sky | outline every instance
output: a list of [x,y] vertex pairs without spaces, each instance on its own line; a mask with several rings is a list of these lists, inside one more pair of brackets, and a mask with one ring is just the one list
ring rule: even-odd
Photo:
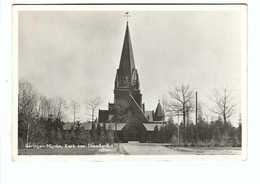
[[[232,118],[235,124],[240,113],[241,93],[241,21],[240,12],[236,11],[130,11],[129,26],[136,68],[139,75],[141,94],[142,92],[146,110],[155,110],[159,99],[164,95],[169,98],[168,91],[183,84],[188,84],[193,90],[198,92],[198,101],[208,106],[213,105],[209,98],[214,88],[218,89],[222,86],[227,86],[232,90],[237,104],[236,112]],[[124,15],[125,11],[20,11],[19,16],[18,39],[18,67],[19,79],[24,79],[30,81],[39,93],[48,97],[63,96],[68,102],[72,99],[80,102],[81,108],[79,116],[82,121],[90,119],[90,112],[85,104],[85,100],[95,96],[101,96],[103,103],[99,109],[108,109],[108,102],[112,103],[114,99],[113,93],[115,76],[119,65],[126,25],[126,21]],[[67,119],[72,121],[72,113],[68,108],[67,113]],[[215,116],[207,110],[203,108],[208,116]]]

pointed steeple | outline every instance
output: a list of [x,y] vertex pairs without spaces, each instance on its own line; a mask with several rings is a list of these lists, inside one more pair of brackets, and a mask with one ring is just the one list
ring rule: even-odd
[[124,100],[128,98],[129,94],[131,94],[136,102],[141,109],[142,105],[142,95],[140,92],[140,86],[139,77],[136,67],[135,69],[135,65],[133,53],[131,41],[129,27],[128,22],[127,22],[124,40],[123,45],[120,62],[119,67],[117,70],[115,81],[115,86],[114,90],[115,98],[115,102],[120,100]]
[[157,117],[163,117],[164,115],[163,116],[163,111],[162,107],[160,103],[160,100],[158,100],[158,104],[155,111],[154,115]]
[[119,67],[119,71],[121,74],[125,73],[123,74],[127,73],[131,75],[135,66],[133,53],[131,41],[129,27],[127,22],[125,34],[124,40],[123,47],[121,55],[120,63]]

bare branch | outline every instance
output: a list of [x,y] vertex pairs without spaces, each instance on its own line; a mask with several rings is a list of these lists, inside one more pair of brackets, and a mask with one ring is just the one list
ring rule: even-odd
[[97,96],[90,99],[88,99],[85,101],[88,108],[89,109],[91,110],[92,114],[92,122],[94,122],[95,111],[97,110],[97,109],[103,102],[100,96]]
[[213,98],[210,98],[215,105],[215,107],[214,108],[210,108],[211,111],[216,114],[221,116],[223,118],[224,122],[225,123],[226,123],[228,118],[229,118],[233,115],[234,111],[236,105],[234,104],[233,103],[234,97],[232,96],[232,92],[230,91],[228,87],[222,87],[221,91],[220,91],[216,89],[213,90]]
[[184,143],[185,141],[185,119],[188,114],[194,110],[194,97],[193,90],[190,89],[189,85],[186,85],[182,84],[181,87],[175,87],[175,89],[168,92],[170,96],[170,97],[173,101],[170,104],[170,108],[173,113],[177,115],[180,115],[180,111],[183,117],[184,131]]
[[53,100],[53,104],[55,115],[56,118],[60,119],[64,118],[66,109],[67,109],[67,104],[66,100],[62,97],[55,97]]
[[77,117],[76,117],[78,112],[80,108],[80,104],[76,101],[75,100],[71,100],[71,106],[73,114],[73,120],[74,124],[75,124]]

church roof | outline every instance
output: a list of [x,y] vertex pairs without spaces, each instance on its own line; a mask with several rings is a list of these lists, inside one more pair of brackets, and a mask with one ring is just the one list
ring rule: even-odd
[[[106,129],[109,130],[109,129],[112,130],[116,130],[121,131],[126,124],[127,123],[105,123]],[[85,130],[89,130],[89,132],[92,128],[92,123],[90,122],[86,122],[84,123],[80,123],[80,127],[81,127]],[[72,126],[74,129],[75,124],[74,126],[74,123],[68,123],[70,122],[66,123],[63,126],[63,130],[71,130]],[[103,123],[100,123],[100,126],[103,127]],[[97,126],[97,123],[94,124]]]
[[145,123],[142,125],[144,125],[147,131],[154,131],[156,124],[158,126],[158,130],[160,130],[160,128],[164,125],[162,124],[149,123]]
[[135,100],[131,94],[127,97],[129,97],[129,101],[131,106],[132,106],[134,111],[140,120],[145,123],[145,122],[149,122],[149,121],[143,112],[141,108],[140,108]]
[[106,122],[109,118],[109,114],[108,110],[99,110],[99,122]]
[[135,67],[133,52],[132,47],[131,41],[129,28],[127,23],[125,34],[124,40],[123,47],[121,55],[120,63],[119,68],[119,72],[124,73],[129,72],[127,73],[132,74],[133,70]]
[[106,129],[109,130],[116,130],[121,131],[124,127],[126,124],[127,123],[106,123],[105,126],[106,124]]
[[155,116],[158,117],[163,117],[164,115],[163,110],[159,101],[155,112]]
[[[106,129],[109,130],[116,130],[120,131],[125,127],[126,123],[105,123]],[[143,124],[147,131],[154,131],[155,126],[157,125],[159,130],[160,130],[160,127],[164,125],[163,124],[159,122],[154,122],[152,123],[143,123]],[[92,128],[92,123],[90,122],[85,122],[87,123],[82,123],[81,122],[80,127],[84,128],[84,130],[89,130],[89,132]],[[63,125],[63,130],[71,130],[72,127],[74,127],[74,123],[67,123]],[[103,123],[100,123],[100,126],[103,127]],[[96,125],[98,124],[96,123],[95,123]]]
[[83,129],[86,130],[91,130],[92,128],[92,123],[87,123],[89,122],[85,123],[81,123],[80,126],[81,127],[85,128]]
[[149,122],[153,122],[153,111],[145,111],[145,113],[144,113],[147,118],[149,121]]

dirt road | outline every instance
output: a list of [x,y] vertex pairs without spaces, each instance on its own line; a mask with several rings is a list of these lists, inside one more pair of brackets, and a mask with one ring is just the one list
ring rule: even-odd
[[237,155],[241,154],[241,149],[239,148],[235,148],[229,147],[231,148],[215,147],[178,147],[168,148],[160,144],[152,143],[151,143],[150,143],[128,142],[130,143],[120,143],[120,150],[123,150],[124,153],[130,155]]
[[178,151],[171,149],[165,147],[160,144],[152,143],[142,143],[134,142],[131,142],[127,143],[121,143],[120,146],[124,149],[127,154],[132,155],[172,155],[187,154],[184,152]]

